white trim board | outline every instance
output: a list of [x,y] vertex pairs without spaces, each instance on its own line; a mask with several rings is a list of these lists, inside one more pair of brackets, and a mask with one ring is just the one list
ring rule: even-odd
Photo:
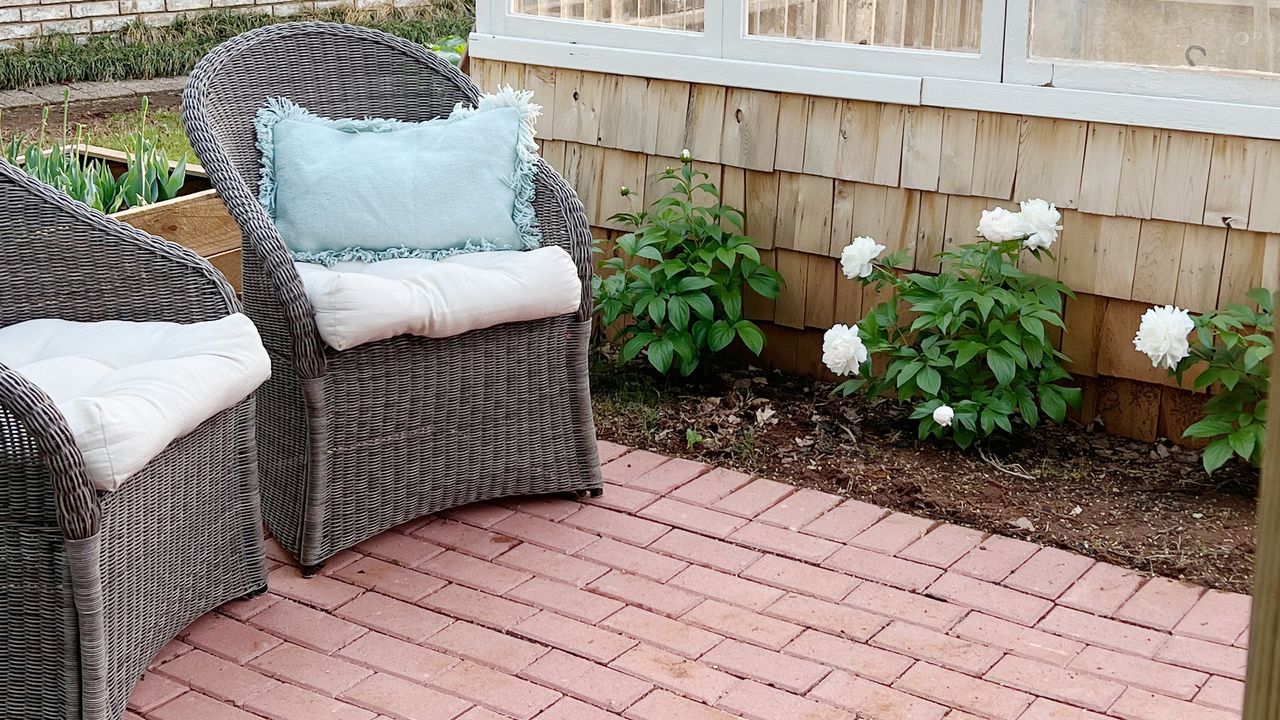
[[680,55],[616,47],[599,47],[573,43],[515,38],[477,32],[470,35],[469,54],[476,58],[753,89],[911,105],[925,105],[1202,132],[1280,140],[1280,107],[1276,107],[983,81],[913,76],[810,67],[713,57]]

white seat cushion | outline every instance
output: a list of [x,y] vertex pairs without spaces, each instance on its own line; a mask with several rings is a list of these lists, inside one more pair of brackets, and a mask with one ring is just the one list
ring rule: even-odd
[[328,345],[339,350],[405,334],[441,338],[505,323],[527,321],[575,312],[579,306],[582,289],[576,266],[568,254],[559,247],[549,246],[527,251],[492,251],[457,255],[440,260],[418,259],[395,259],[372,262],[341,262],[329,267],[308,263],[294,263],[313,307],[319,333]]
[[254,324],[242,313],[212,321],[185,325],[173,323],[112,321],[89,323],[40,318],[0,329],[0,361],[46,392],[64,416],[84,459],[90,480],[102,491],[115,491],[175,440],[192,431],[204,421],[246,399],[270,374],[270,362]]

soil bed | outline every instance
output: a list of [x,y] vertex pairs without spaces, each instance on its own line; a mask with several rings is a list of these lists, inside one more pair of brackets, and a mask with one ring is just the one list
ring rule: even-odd
[[771,372],[747,371],[669,385],[640,368],[598,358],[593,363],[593,396],[599,436],[605,440],[720,465],[803,487],[819,489],[925,517],[1068,549],[1103,561],[1224,590],[1248,593],[1251,589],[1258,473],[1249,466],[1232,462],[1209,478],[1200,466],[1199,453],[1161,441],[1151,444],[1123,439],[1074,424],[1049,427],[967,451],[916,439],[914,423],[896,403],[832,396],[832,385]]

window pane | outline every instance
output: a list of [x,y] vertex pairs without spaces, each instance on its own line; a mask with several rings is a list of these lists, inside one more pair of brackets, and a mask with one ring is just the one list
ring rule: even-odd
[[1034,0],[1030,49],[1032,57],[1105,62],[1164,67],[1204,67],[1217,69],[1274,72],[1280,65],[1273,36],[1280,35],[1280,0]]
[[704,0],[514,0],[514,12],[545,17],[551,17],[653,28],[699,32],[703,31],[704,15]]
[[748,34],[841,43],[977,53],[980,47],[982,0],[745,0],[748,4]]

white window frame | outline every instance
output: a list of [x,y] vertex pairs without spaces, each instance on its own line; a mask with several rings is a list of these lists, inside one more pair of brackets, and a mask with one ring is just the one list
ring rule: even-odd
[[1035,0],[1008,0],[1004,83],[1018,84],[1191,100],[1266,106],[1280,104],[1280,75],[1267,76],[1219,69],[1166,68],[1103,62],[1032,58],[1030,51],[1031,7]]
[[821,42],[746,35],[745,0],[707,0],[703,32],[677,31],[511,13],[511,0],[477,0],[477,31],[472,35],[469,51],[474,57],[764,90],[906,104],[959,108],[1280,139],[1280,76],[1040,59],[1028,57],[1031,0],[984,0],[980,53],[968,53]]

